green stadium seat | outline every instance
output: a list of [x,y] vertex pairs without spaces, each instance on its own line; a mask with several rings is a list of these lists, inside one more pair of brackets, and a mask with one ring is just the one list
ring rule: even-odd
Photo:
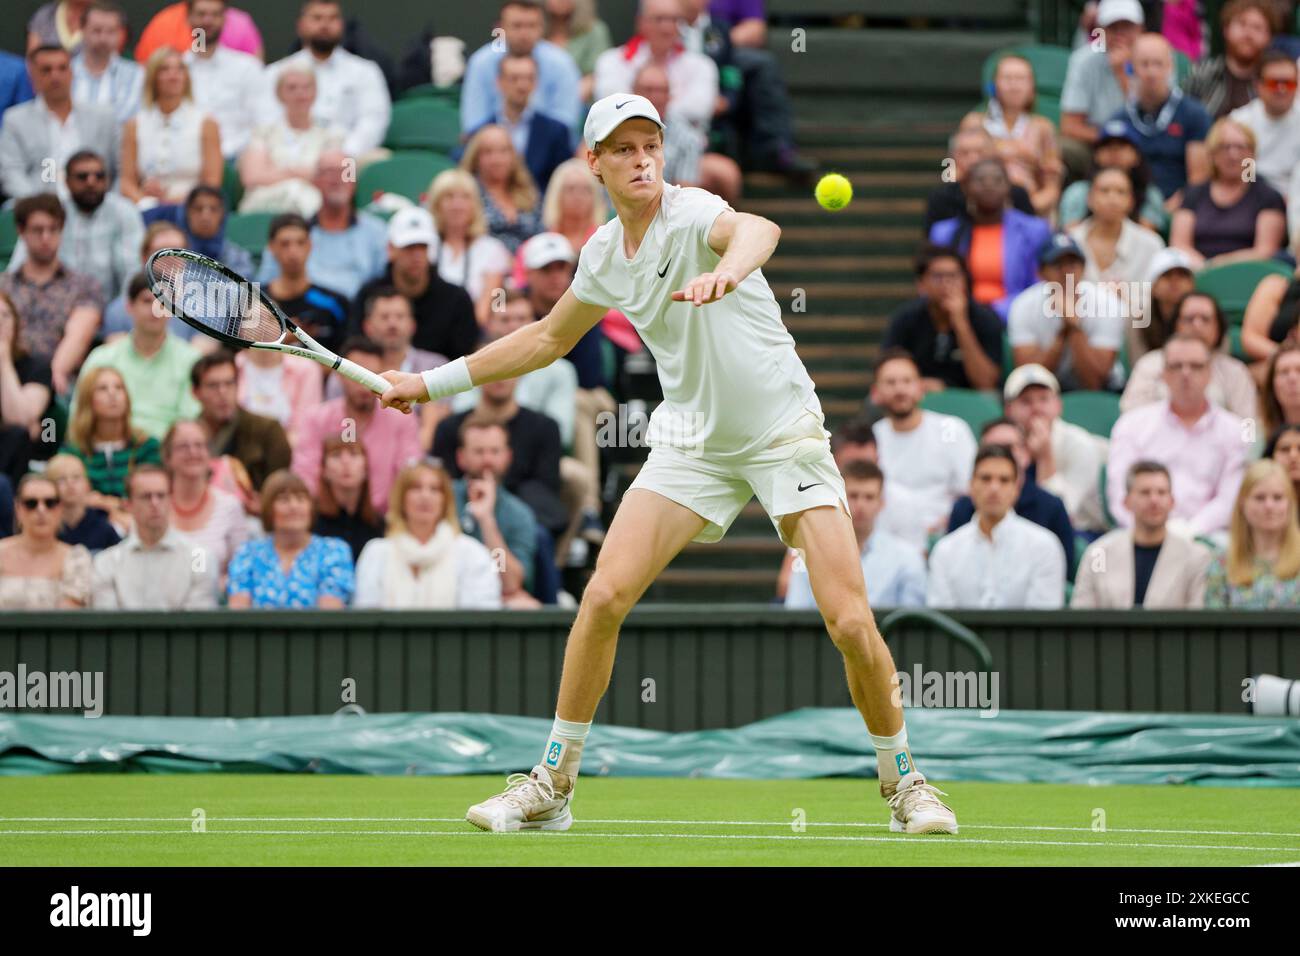
[[1060,96],[1047,93],[1041,93],[1036,96],[1035,105],[1035,112],[1050,120],[1054,126],[1060,127]]
[[992,89],[996,65],[1001,58],[1010,54],[1016,54],[1028,60],[1033,68],[1036,90],[1040,99],[1049,94],[1057,100],[1059,114],[1059,97],[1064,85],[1071,50],[1065,47],[1039,44],[1021,44],[996,50],[984,62],[981,78],[981,92],[987,96]]
[[1213,295],[1219,303],[1230,326],[1240,326],[1246,306],[1259,281],[1269,275],[1291,276],[1294,270],[1284,263],[1272,260],[1233,263],[1206,269],[1196,275],[1195,284],[1196,290]]
[[404,91],[399,95],[398,100],[425,99],[438,99],[458,106],[460,98],[461,87],[458,83],[445,87],[440,87],[429,83],[412,87]]
[[8,261],[12,255],[19,239],[13,209],[0,210],[0,260]]
[[456,165],[450,159],[436,153],[424,151],[395,152],[389,159],[378,161],[367,166],[359,173],[356,200],[357,206],[364,206],[371,202],[377,193],[389,192],[398,194],[418,203],[437,174]]
[[1004,414],[997,392],[954,388],[950,388],[942,391],[927,393],[922,400],[921,407],[938,413],[952,415],[962,419],[969,425],[976,437],[985,423]]
[[384,144],[391,149],[418,149],[449,153],[458,147],[460,142],[460,123],[459,112],[456,106],[443,100],[430,98],[402,99],[393,106],[392,115]]
[[267,243],[269,223],[278,214],[267,212],[244,213],[246,214],[233,213],[228,216],[225,229],[226,238],[245,249],[256,258],[260,257]]
[[221,189],[226,201],[227,209],[233,212],[238,209],[239,204],[243,199],[244,190],[235,161],[227,160],[224,167],[222,184]]
[[1097,435],[1108,438],[1113,427],[1120,414],[1120,397],[1117,393],[1097,391],[1072,391],[1062,394],[1062,417],[1065,421],[1083,428]]

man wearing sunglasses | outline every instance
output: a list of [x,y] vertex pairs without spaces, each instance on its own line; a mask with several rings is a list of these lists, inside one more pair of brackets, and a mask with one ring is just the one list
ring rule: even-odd
[[[58,252],[59,260],[74,271],[88,275],[97,280],[105,297],[116,296],[139,268],[135,256],[144,239],[144,223],[136,206],[115,191],[109,191],[108,170],[105,160],[93,150],[81,150],[71,155],[65,167],[68,196],[62,200],[66,215]],[[26,247],[20,238],[7,271],[16,271],[27,257]]]
[[1280,50],[1269,50],[1263,57],[1256,86],[1259,97],[1229,114],[1232,118],[1250,127],[1256,134],[1256,170],[1258,175],[1284,196],[1288,196],[1293,178],[1292,171],[1300,160],[1300,112],[1295,105],[1300,67],[1288,54]]

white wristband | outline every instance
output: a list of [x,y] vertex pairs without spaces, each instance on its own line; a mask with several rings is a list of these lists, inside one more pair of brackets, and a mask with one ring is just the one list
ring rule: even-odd
[[473,386],[465,356],[433,369],[421,372],[430,400],[434,401],[461,392],[470,390]]

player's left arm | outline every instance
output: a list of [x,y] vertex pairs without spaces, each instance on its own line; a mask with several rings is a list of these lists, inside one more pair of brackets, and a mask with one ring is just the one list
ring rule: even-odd
[[734,289],[750,274],[764,265],[775,250],[781,234],[780,227],[766,218],[746,213],[728,211],[716,216],[708,236],[708,244],[721,258],[712,271],[693,278],[682,290],[672,292],[672,299],[676,301],[688,301],[697,306],[718,300]]

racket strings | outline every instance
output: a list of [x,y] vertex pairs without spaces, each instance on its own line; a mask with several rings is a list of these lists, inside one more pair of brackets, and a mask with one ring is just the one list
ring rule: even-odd
[[250,342],[277,342],[286,331],[275,312],[263,302],[256,283],[241,282],[218,270],[189,258],[166,255],[154,260],[153,269],[164,304],[174,313],[183,315],[221,334]]

